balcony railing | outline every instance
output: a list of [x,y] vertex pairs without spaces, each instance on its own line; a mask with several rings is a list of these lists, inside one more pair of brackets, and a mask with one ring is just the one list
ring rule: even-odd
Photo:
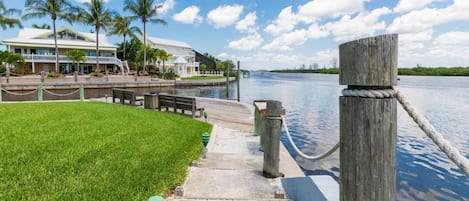
[[[26,62],[52,62],[52,63],[56,61],[56,56],[54,55],[41,55],[27,54],[23,54],[23,56]],[[99,59],[100,64],[117,64],[117,58],[115,57],[110,57],[100,56]],[[72,60],[68,57],[64,55],[59,55],[59,62],[62,63],[72,63]],[[87,61],[83,61],[79,63],[88,63],[92,64],[96,63],[96,56],[87,56]]]

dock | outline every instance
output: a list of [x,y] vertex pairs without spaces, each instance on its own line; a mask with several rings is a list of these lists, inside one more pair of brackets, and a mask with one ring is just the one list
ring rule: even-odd
[[[328,196],[320,191],[331,187],[328,179],[324,180],[319,179],[324,185],[316,185],[311,177],[306,177],[301,169],[290,155],[284,146],[280,145],[280,172],[284,174],[284,178],[276,178],[270,179],[262,176],[263,154],[259,149],[259,136],[253,136],[254,110],[253,106],[232,101],[204,98],[197,98],[197,105],[205,108],[208,114],[208,122],[214,125],[207,148],[206,158],[197,160],[189,167],[189,171],[184,184],[177,188],[174,194],[166,199],[178,201],[191,200],[310,200],[314,197],[318,198],[313,200],[336,200],[334,199],[322,199]],[[304,194],[312,197],[303,197],[295,194]],[[304,186],[299,192],[297,185]],[[335,185],[338,191],[338,184],[334,181]],[[198,120],[204,121],[203,117]]]

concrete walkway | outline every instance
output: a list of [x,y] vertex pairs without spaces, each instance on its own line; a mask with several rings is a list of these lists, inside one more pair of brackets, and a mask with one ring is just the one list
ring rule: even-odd
[[[208,122],[214,125],[208,147],[207,158],[196,161],[189,169],[189,173],[183,186],[178,188],[174,196],[166,199],[169,200],[267,200],[282,199],[283,190],[280,178],[270,179],[264,178],[262,174],[263,152],[259,152],[259,136],[252,136],[253,124],[253,106],[242,104],[236,102],[202,98],[198,98],[197,101],[198,106],[206,108],[208,115]],[[302,171],[291,157],[283,146],[281,146],[280,167],[280,171],[285,174],[285,177],[293,177],[304,176]]]

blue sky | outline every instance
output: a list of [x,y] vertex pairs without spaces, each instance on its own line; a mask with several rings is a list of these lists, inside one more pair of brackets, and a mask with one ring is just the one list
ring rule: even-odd
[[[330,67],[333,59],[338,58],[338,44],[365,37],[388,33],[399,33],[399,65],[403,67],[414,67],[418,64],[424,66],[469,66],[469,0],[312,0],[257,0],[159,0],[158,4],[164,4],[159,17],[168,22],[168,26],[149,24],[147,28],[148,35],[186,42],[199,52],[207,52],[222,59],[239,60],[244,69],[272,69],[297,68],[303,64],[307,66],[316,62],[320,67]],[[123,0],[105,0],[106,6],[124,15],[130,14],[123,11]],[[48,16],[42,19],[33,19],[22,23],[26,28],[34,24],[53,24]],[[8,8],[24,9],[24,0],[3,0]],[[17,36],[18,28],[1,31],[0,40]],[[73,24],[74,29],[85,32],[92,30],[92,26]],[[112,36],[109,40],[113,43],[121,42],[122,38]],[[70,25],[65,22],[58,21],[58,27]],[[87,0],[70,0],[74,5]],[[142,27],[141,22],[135,21],[132,25]]]

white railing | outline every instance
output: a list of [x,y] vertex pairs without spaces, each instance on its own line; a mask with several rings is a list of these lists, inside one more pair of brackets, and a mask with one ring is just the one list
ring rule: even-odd
[[[55,62],[57,56],[53,55],[41,55],[27,54],[23,54],[23,58],[24,58],[26,62]],[[117,64],[117,58],[115,57],[108,57],[100,56],[98,61],[102,64]],[[71,59],[68,57],[64,55],[59,55],[59,62],[66,63],[72,63]],[[87,61],[83,61],[79,63],[96,63],[96,56],[87,56]]]

